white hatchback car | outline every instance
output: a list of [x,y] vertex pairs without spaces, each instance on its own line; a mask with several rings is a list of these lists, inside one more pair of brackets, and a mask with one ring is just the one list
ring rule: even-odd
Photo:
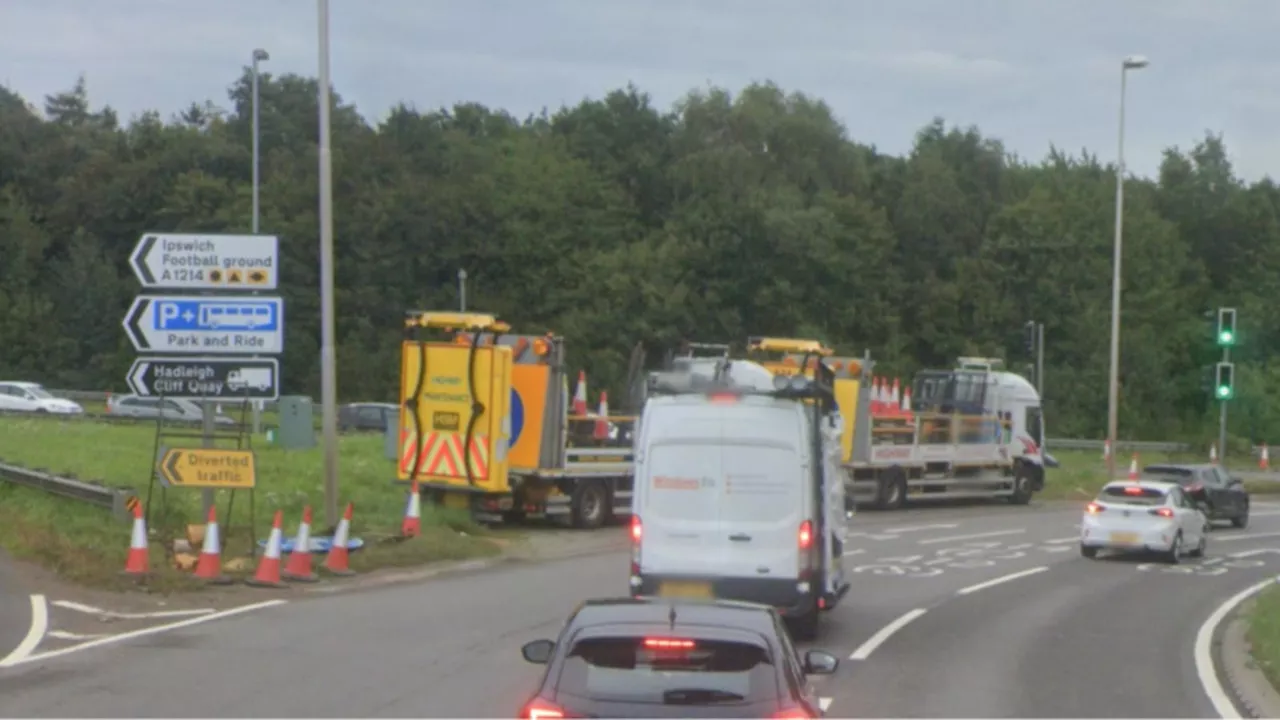
[[1102,550],[1126,552],[1159,552],[1167,562],[1178,563],[1182,556],[1201,557],[1206,549],[1209,520],[1177,483],[1149,481],[1118,481],[1104,486],[1095,500],[1086,506],[1081,527],[1080,553],[1087,558],[1093,558]]

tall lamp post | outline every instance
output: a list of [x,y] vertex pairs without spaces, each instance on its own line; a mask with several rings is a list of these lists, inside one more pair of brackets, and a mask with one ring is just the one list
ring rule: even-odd
[[1108,481],[1115,478],[1116,441],[1118,418],[1118,377],[1120,346],[1121,280],[1123,213],[1123,196],[1125,169],[1124,156],[1125,114],[1125,101],[1128,72],[1146,67],[1150,63],[1144,56],[1132,55],[1122,59],[1121,68],[1115,215],[1112,304],[1108,406]]
[[[260,124],[259,63],[267,61],[271,58],[266,50],[259,48],[253,50],[251,79],[252,93],[251,103],[252,121],[252,210],[251,233],[257,235],[260,229]],[[261,432],[261,417],[262,405],[261,401],[254,401],[252,415],[253,431],[255,435]]]
[[319,193],[321,304],[321,385],[325,504],[326,525],[334,527],[338,520],[338,465],[336,415],[336,373],[334,283],[334,250],[332,200],[332,171],[330,151],[330,65],[329,0],[318,0],[319,58]]

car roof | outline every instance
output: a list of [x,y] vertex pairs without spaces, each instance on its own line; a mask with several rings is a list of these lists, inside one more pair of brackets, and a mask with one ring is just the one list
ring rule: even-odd
[[1209,463],[1190,464],[1172,463],[1161,463],[1144,466],[1143,471],[1149,471],[1172,470],[1206,470],[1216,467],[1216,465]]
[[1174,488],[1180,488],[1180,484],[1170,482],[1150,480],[1129,481],[1116,481],[1106,484],[1103,489],[1118,487],[1123,487],[1136,485],[1143,488],[1166,493]]
[[676,628],[682,623],[731,627],[754,630],[766,635],[774,634],[773,609],[767,606],[754,603],[721,599],[695,600],[642,597],[638,598],[623,597],[590,599],[581,604],[573,619],[574,625],[592,625],[622,623],[649,623],[670,625],[670,617],[673,607],[676,615]]
[[0,385],[7,385],[25,388],[43,388],[39,383],[37,383],[26,381],[0,381]]

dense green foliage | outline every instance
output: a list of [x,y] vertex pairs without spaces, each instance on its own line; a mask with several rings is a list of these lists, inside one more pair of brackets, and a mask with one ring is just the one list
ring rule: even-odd
[[[1115,177],[1112,167],[1055,151],[1037,165],[1012,157],[993,139],[936,121],[920,130],[909,157],[891,157],[850,139],[822,102],[767,85],[692,93],[667,113],[634,88],[522,121],[475,104],[427,114],[402,105],[375,128],[335,97],[333,146],[340,395],[355,400],[395,396],[400,319],[405,308],[455,308],[457,269],[469,272],[469,307],[495,312],[528,333],[551,329],[568,336],[574,365],[589,368],[594,388],[619,387],[634,343],[661,346],[682,338],[721,340],[760,334],[819,336],[846,353],[869,351],[895,374],[948,365],[960,354],[996,354],[1022,368],[1021,324],[1032,317],[1047,324],[1047,409],[1052,436],[1101,436],[1105,423]],[[119,325],[137,288],[126,258],[143,230],[245,232],[251,224],[249,83],[247,73],[232,86],[229,112],[205,102],[167,123],[153,113],[123,125],[111,110],[92,111],[83,86],[46,99],[43,116],[10,92],[0,92],[0,375],[79,389],[120,389],[134,353]],[[1157,181],[1131,180],[1126,193],[1121,429],[1125,437],[1209,439],[1213,413],[1200,368],[1216,358],[1204,311],[1223,303],[1240,307],[1239,387],[1231,421],[1234,434],[1279,438],[1280,416],[1268,400],[1280,394],[1280,374],[1266,362],[1280,346],[1280,314],[1268,310],[1280,287],[1280,190],[1269,181],[1248,185],[1234,177],[1220,138],[1210,135],[1189,151],[1167,150]],[[265,77],[262,84],[262,229],[282,237],[284,291],[289,325],[284,365],[287,391],[315,394],[318,383],[317,85],[307,77]]]

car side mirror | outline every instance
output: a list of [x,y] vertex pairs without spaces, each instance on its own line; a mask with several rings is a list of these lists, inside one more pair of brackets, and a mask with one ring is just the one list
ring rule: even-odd
[[524,660],[533,664],[545,664],[549,662],[555,648],[555,642],[545,639],[540,639],[529,642],[522,646],[521,651]]
[[827,675],[834,674],[838,668],[839,662],[837,657],[829,653],[819,650],[810,650],[805,653],[804,660],[804,672],[808,675]]

